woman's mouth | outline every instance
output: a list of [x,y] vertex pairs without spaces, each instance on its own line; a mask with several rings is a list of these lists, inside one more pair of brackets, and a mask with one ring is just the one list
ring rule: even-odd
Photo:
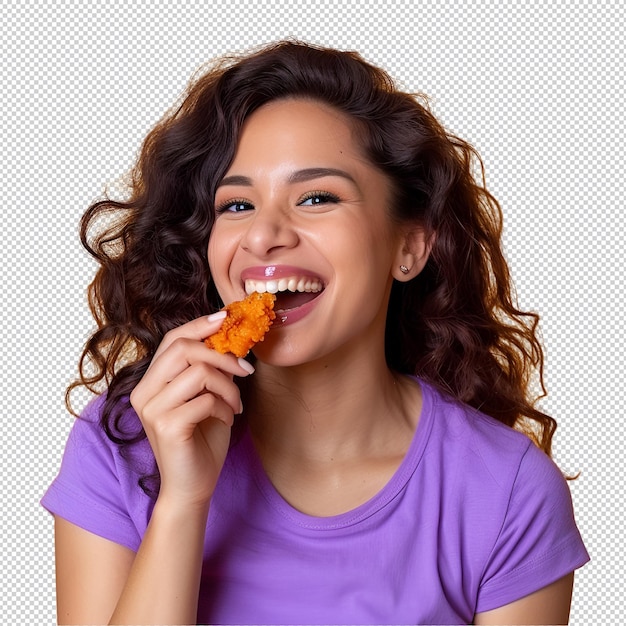
[[274,307],[276,318],[273,325],[278,326],[294,322],[305,316],[314,307],[314,302],[323,291],[324,287],[320,279],[312,277],[291,276],[286,277],[267,279],[246,279],[244,283],[247,295],[254,292],[268,292],[276,295],[276,301]]

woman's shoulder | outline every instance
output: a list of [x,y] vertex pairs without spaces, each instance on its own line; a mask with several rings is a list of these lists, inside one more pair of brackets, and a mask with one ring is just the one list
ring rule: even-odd
[[463,482],[468,483],[474,482],[481,488],[488,484],[509,493],[516,482],[543,482],[549,476],[554,483],[565,482],[561,473],[551,458],[531,441],[527,435],[470,406],[460,402],[427,384],[421,383],[424,394],[428,399],[429,413],[423,417],[431,423],[426,425],[429,431],[428,448],[440,457],[439,462],[452,468],[456,474],[462,468]]
[[[471,537],[471,545],[459,548],[470,552],[468,559],[482,564],[480,610],[490,610],[534,591],[578,567],[589,559],[575,523],[571,496],[567,482],[554,461],[524,434],[427,386],[426,394],[430,396],[430,415],[431,429],[424,456],[425,488],[434,492],[431,501],[443,503],[438,509],[447,521],[438,523],[455,528],[464,527],[463,537]],[[453,541],[453,534],[446,534],[447,542]]]
[[524,434],[486,414],[454,398],[427,382],[420,381],[425,406],[430,412],[429,418],[433,421],[434,432],[437,436],[444,437],[451,443],[456,442],[462,445],[482,444],[488,446],[495,442],[498,448],[505,443],[506,447],[521,450],[528,446],[530,439]]
[[42,499],[43,506],[51,512],[89,531],[136,550],[140,541],[137,531],[145,525],[152,502],[142,490],[138,482],[141,477],[154,471],[154,461],[146,438],[131,445],[122,445],[121,437],[125,432],[127,437],[137,433],[141,426],[139,419],[128,403],[123,401],[117,405],[107,428],[103,423],[103,415],[106,399],[105,394],[94,398],[74,421],[63,455],[59,472]]
[[66,452],[68,447],[95,447],[109,450],[112,454],[116,447],[113,441],[107,435],[102,420],[103,413],[106,400],[106,392],[92,398],[84,407],[75,418],[72,425],[67,443]]

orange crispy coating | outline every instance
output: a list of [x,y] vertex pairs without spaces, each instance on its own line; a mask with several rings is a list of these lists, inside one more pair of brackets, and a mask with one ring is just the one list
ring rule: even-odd
[[214,334],[204,340],[207,346],[223,354],[229,352],[239,357],[244,357],[257,342],[262,341],[276,315],[273,309],[276,297],[274,294],[253,292],[243,300],[233,302],[224,308],[227,312],[227,316],[219,330]]

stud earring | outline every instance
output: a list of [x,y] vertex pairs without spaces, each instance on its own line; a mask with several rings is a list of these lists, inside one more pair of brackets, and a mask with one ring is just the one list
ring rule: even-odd
[[408,274],[409,270],[409,268],[408,267],[404,265],[400,265],[400,269],[403,274]]

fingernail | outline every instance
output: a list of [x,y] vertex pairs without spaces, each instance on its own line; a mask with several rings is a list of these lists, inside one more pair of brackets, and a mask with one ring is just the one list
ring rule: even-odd
[[243,412],[243,404],[241,400],[240,401],[240,406],[239,413],[237,414],[241,415]]
[[238,358],[238,362],[241,367],[250,374],[252,374],[255,372],[255,368],[249,362],[242,358]]
[[217,312],[212,314],[207,317],[208,322],[213,322],[218,321],[223,319],[227,316],[227,312],[225,311],[219,311]]

